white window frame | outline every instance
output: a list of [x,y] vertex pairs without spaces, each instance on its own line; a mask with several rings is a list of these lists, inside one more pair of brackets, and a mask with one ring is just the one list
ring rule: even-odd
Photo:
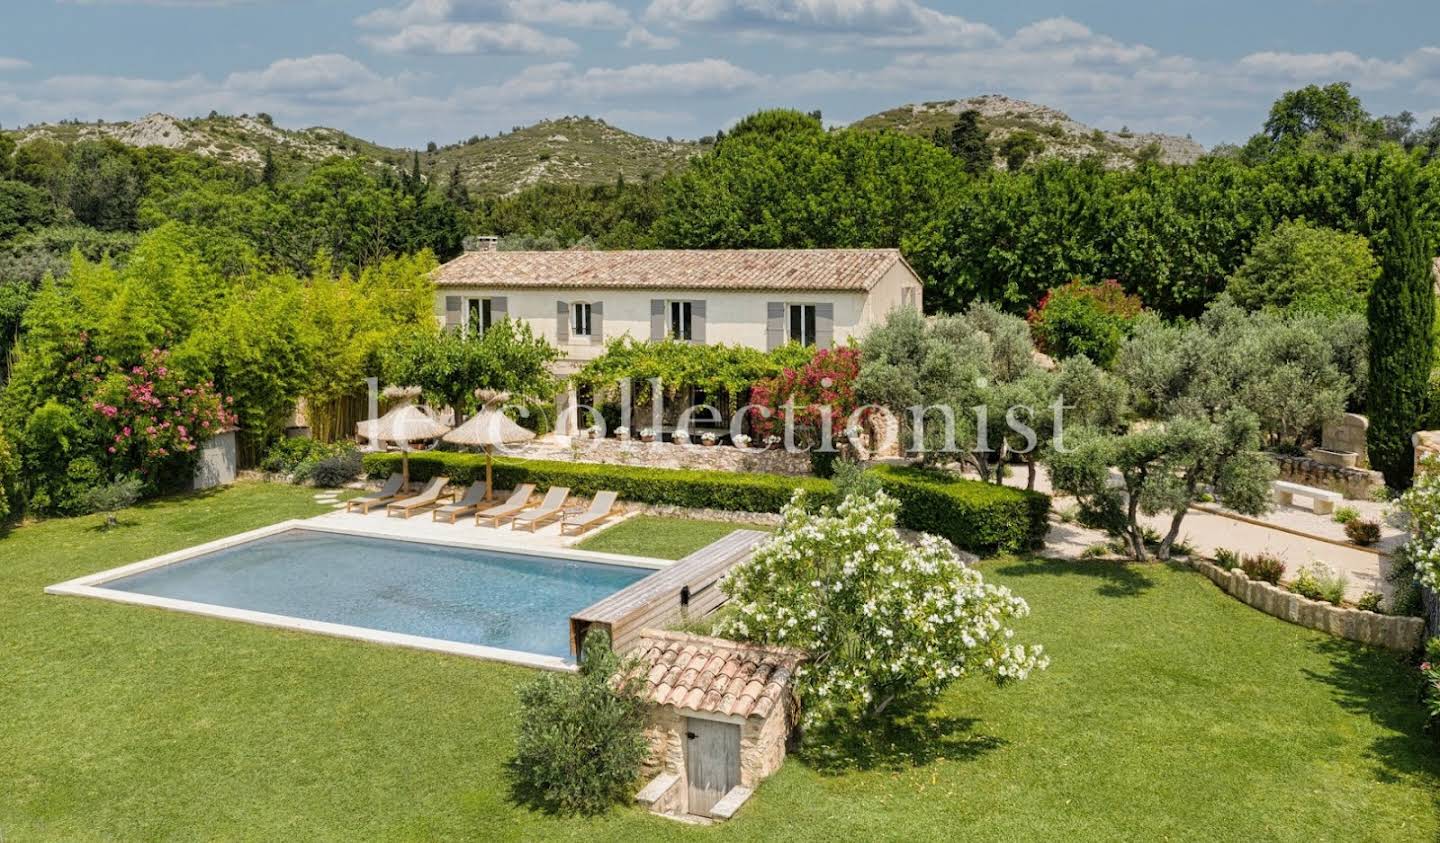
[[666,337],[685,342],[693,342],[694,332],[693,300],[667,300],[666,305]]
[[[787,342],[797,342],[807,347],[818,345],[818,304],[811,302],[794,302],[786,304],[786,310],[785,329]],[[800,314],[800,335],[796,336],[795,325],[795,314],[798,310]],[[807,342],[805,335],[808,326],[809,332],[809,337]],[[810,318],[806,325],[806,317],[807,312]]]
[[462,299],[462,334],[468,336],[473,329],[471,310],[473,306],[480,321],[478,336],[482,334],[494,325],[492,297],[485,297],[469,296]]
[[571,302],[569,306],[570,310],[570,329],[569,333],[572,340],[578,338],[593,339],[593,311],[591,302]]

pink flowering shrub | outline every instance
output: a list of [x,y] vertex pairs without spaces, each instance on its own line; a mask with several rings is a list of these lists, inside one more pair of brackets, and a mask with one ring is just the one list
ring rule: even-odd
[[[844,435],[851,416],[859,407],[854,386],[860,371],[860,351],[852,346],[818,350],[808,363],[798,368],[785,368],[779,375],[755,384],[750,393],[750,424],[759,439],[785,435],[788,402],[793,399],[796,443],[802,446],[816,444],[824,427],[828,424],[831,441],[837,441]],[[862,423],[868,412],[862,412],[857,421]]]
[[198,446],[217,432],[236,423],[231,400],[216,393],[213,383],[192,384],[168,364],[168,351],[156,349],[147,354],[143,363],[105,379],[96,388],[89,408],[97,415],[97,426],[114,474],[138,472],[149,486],[164,486],[191,465]]

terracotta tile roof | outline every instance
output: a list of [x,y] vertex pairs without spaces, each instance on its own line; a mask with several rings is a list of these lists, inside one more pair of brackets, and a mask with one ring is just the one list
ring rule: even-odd
[[904,260],[896,249],[794,249],[786,250],[678,250],[518,252],[480,251],[467,253],[441,266],[434,275],[437,285],[500,288],[820,290],[868,291],[892,266]]
[[706,713],[763,718],[785,699],[796,668],[805,656],[803,652],[789,648],[765,647],[715,638],[665,631],[643,630],[639,644],[631,653],[641,659],[641,669],[646,671],[646,698],[653,703]]

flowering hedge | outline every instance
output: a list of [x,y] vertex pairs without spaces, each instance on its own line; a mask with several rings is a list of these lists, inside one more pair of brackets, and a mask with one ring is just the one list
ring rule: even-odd
[[797,672],[797,687],[808,726],[878,714],[898,700],[939,695],[952,681],[973,673],[987,674],[999,683],[1021,679],[1049,664],[1040,647],[1013,644],[1010,623],[1029,614],[1027,603],[1004,587],[986,584],[978,572],[965,566],[945,543],[927,534],[917,546],[906,543],[895,530],[901,503],[882,492],[871,498],[851,494],[835,508],[823,507],[812,514],[800,493],[782,510],[783,526],[748,561],[731,570],[721,585],[736,611],[721,621],[718,633],[763,643],[804,648],[811,657]]
[[752,428],[760,437],[784,436],[789,412],[786,407],[792,401],[797,445],[814,444],[828,422],[830,441],[837,441],[845,431],[851,415],[859,406],[854,386],[860,371],[860,351],[852,346],[819,350],[805,366],[784,368],[777,376],[753,384],[750,396],[750,421]]
[[216,432],[235,423],[236,417],[229,408],[231,400],[218,394],[210,382],[192,385],[168,363],[168,352],[156,348],[146,355],[143,363],[105,379],[97,386],[91,408],[100,418],[98,428],[105,441],[113,474],[138,472],[148,485],[163,485],[181,469],[190,464],[199,445]]

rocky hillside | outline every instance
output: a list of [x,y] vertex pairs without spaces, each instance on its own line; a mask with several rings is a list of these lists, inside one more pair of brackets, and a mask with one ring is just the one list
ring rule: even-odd
[[[481,136],[421,153],[422,169],[429,178],[447,178],[457,165],[470,190],[479,195],[506,195],[536,183],[609,184],[621,176],[636,180],[668,174],[708,148],[704,143],[645,138],[589,117],[566,117],[546,121],[494,136]],[[46,124],[17,131],[20,143],[46,138],[67,143],[83,139],[107,137],[136,146],[156,146],[186,151],[258,169],[268,149],[284,169],[309,166],[334,156],[358,157],[382,166],[408,169],[414,151],[377,145],[336,129],[321,127],[295,130],[277,127],[267,115],[233,117],[212,113],[209,117],[181,119],[158,113],[131,122]],[[979,111],[994,147],[1016,132],[1032,132],[1045,147],[1039,155],[1079,158],[1100,154],[1111,168],[1131,167],[1142,155],[1155,154],[1164,162],[1191,163],[1206,151],[1189,139],[1159,134],[1101,131],[1077,122],[1058,110],[996,94],[967,99],[907,105],[867,117],[853,125],[862,129],[890,129],[929,138],[937,129],[948,130],[960,112],[972,108]],[[1006,166],[997,150],[996,167]]]
[[[856,128],[880,130],[885,129],[929,137],[938,129],[948,130],[962,111],[973,109],[980,113],[982,126],[988,130],[991,146],[997,148],[1006,137],[1019,132],[1032,132],[1044,146],[1041,157],[1083,158],[1098,154],[1103,157],[1107,166],[1113,168],[1133,167],[1141,155],[1158,154],[1158,160],[1167,163],[1192,163],[1206,152],[1204,147],[1189,139],[1164,134],[1131,132],[1127,129],[1117,132],[1100,130],[1078,122],[1056,109],[999,95],[987,95],[966,99],[911,104],[872,115],[852,124]],[[1003,169],[1006,163],[997,153],[996,166]]]
[[661,176],[682,166],[688,159],[707,148],[696,142],[655,140],[630,133],[593,118],[567,117],[542,122],[493,137],[477,138],[421,155],[423,168],[446,177],[458,165],[467,184],[480,193],[510,193],[536,183],[590,184],[611,183],[622,175],[631,181]]
[[[570,117],[545,121],[493,137],[473,137],[468,141],[421,153],[423,171],[430,177],[447,178],[457,164],[468,186],[479,195],[509,194],[538,182],[591,184],[612,183],[622,174],[629,180],[661,175],[676,168],[706,147],[694,142],[654,140],[629,133],[592,118]],[[334,129],[321,127],[299,130],[279,128],[265,115],[233,117],[215,114],[205,118],[179,119],[161,113],[130,122],[48,124],[18,130],[19,143],[45,138],[67,143],[89,138],[108,137],[134,146],[155,146],[186,151],[249,167],[261,167],[267,148],[281,165],[309,166],[334,156],[360,157],[382,166],[409,167],[413,151],[378,145]]]

